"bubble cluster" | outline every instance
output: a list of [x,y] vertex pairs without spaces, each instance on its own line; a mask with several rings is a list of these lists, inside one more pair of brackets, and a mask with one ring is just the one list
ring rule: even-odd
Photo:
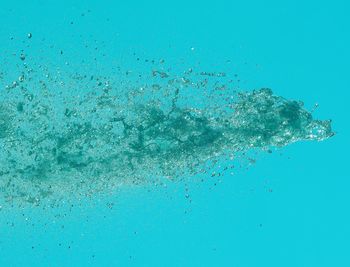
[[[150,70],[142,75],[136,71],[121,71],[108,77],[88,74],[66,73],[58,69],[52,72],[42,65],[36,69],[25,64],[15,80],[10,80],[11,75],[1,74],[0,79],[2,85],[0,103],[0,203],[26,203],[38,205],[46,200],[54,201],[90,197],[101,192],[110,192],[123,185],[135,185],[164,180],[178,180],[187,175],[194,175],[202,171],[207,162],[219,159],[233,159],[237,153],[255,148],[264,149],[274,146],[281,147],[300,140],[323,140],[333,135],[330,121],[315,120],[302,103],[277,96],[268,88],[238,93],[225,73],[215,73],[192,69],[175,75],[163,68]],[[25,54],[21,53],[20,60],[26,60]]]

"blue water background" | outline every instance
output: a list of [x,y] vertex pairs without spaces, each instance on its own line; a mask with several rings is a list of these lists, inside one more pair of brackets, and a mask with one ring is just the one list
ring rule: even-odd
[[[32,223],[28,223],[22,216],[0,212],[0,266],[232,266],[237,267],[264,266],[303,266],[307,267],[336,266],[350,266],[349,250],[350,230],[349,204],[350,200],[349,147],[349,104],[350,90],[349,67],[350,27],[349,18],[350,4],[346,1],[103,1],[12,1],[2,0],[0,4],[0,52],[12,51],[17,41],[19,50],[29,31],[33,34],[31,52],[33,56],[40,47],[39,39],[44,38],[56,48],[46,51],[49,60],[58,48],[64,50],[67,61],[78,61],[86,55],[81,47],[83,38],[108,51],[108,58],[99,63],[106,70],[116,57],[122,65],[133,67],[130,55],[134,52],[150,58],[163,58],[171,62],[183,61],[189,66],[200,62],[200,69],[212,71],[229,70],[242,78],[241,87],[248,89],[271,87],[276,94],[303,101],[311,109],[316,102],[321,106],[314,115],[323,119],[332,119],[337,136],[320,143],[297,143],[272,154],[259,157],[258,162],[247,170],[240,170],[233,176],[227,174],[216,187],[210,179],[200,184],[189,184],[190,201],[186,197],[185,184],[169,184],[168,188],[127,189],[114,199],[113,209],[107,208],[104,202],[84,211],[76,209],[64,218],[50,219],[31,217]],[[223,64],[231,59],[232,65]]]

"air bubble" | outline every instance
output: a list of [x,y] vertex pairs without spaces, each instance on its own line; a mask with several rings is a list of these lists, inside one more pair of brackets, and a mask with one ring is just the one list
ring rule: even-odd
[[[219,72],[196,71],[186,68],[175,75],[163,66],[160,70],[155,68],[144,73],[121,70],[117,74],[101,76],[97,74],[79,73],[68,75],[63,69],[51,70],[43,64],[27,67],[20,64],[22,68],[19,72],[18,81],[13,82],[13,78],[2,78],[8,85],[0,102],[0,146],[2,150],[0,157],[0,203],[15,203],[39,206],[43,203],[69,203],[70,199],[90,198],[98,194],[113,192],[119,187],[149,184],[164,187],[166,182],[180,180],[189,176],[204,175],[216,177],[223,176],[222,172],[213,172],[212,168],[218,163],[231,162],[224,171],[231,172],[235,161],[249,149],[267,151],[272,147],[282,147],[300,140],[324,140],[333,135],[330,121],[314,120],[309,112],[301,104],[275,95],[268,89],[236,93],[228,84],[226,74]],[[136,82],[133,77],[139,77]]]

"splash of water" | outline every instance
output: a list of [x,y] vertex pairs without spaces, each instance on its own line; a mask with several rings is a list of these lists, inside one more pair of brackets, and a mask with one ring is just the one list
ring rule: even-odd
[[126,73],[123,78],[101,77],[86,75],[67,75],[58,73],[41,75],[26,66],[16,82],[7,83],[7,78],[2,78],[5,88],[1,90],[0,109],[0,197],[2,201],[13,202],[25,202],[38,204],[45,199],[65,199],[71,196],[80,197],[90,196],[102,191],[109,191],[121,185],[142,184],[159,178],[178,179],[190,170],[194,174],[198,167],[211,160],[225,156],[234,157],[237,152],[257,148],[264,149],[273,146],[281,147],[300,140],[323,140],[333,135],[330,121],[313,120],[312,114],[304,109],[301,102],[293,101],[274,95],[270,89],[262,89],[249,92],[237,92],[230,87],[225,74],[202,72],[195,74],[191,70],[180,76],[173,76],[162,70],[154,70],[144,83]]

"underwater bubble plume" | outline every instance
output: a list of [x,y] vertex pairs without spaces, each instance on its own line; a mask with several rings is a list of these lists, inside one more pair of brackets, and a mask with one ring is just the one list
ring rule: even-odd
[[265,149],[274,146],[281,147],[300,140],[323,140],[332,137],[331,122],[314,119],[311,113],[304,108],[302,103],[274,95],[271,90],[265,88],[248,92],[238,92],[233,89],[223,73],[193,72],[186,72],[182,75],[173,75],[163,70],[152,70],[147,78],[141,81],[128,73],[123,77],[108,77],[84,74],[64,74],[60,72],[39,74],[27,66],[16,81],[10,81],[3,76],[0,80],[3,86],[0,101],[0,201],[12,203],[14,202],[39,204],[46,199],[54,200],[90,196],[99,192],[110,191],[120,186],[146,183],[155,179],[179,179],[190,169],[194,174],[197,168],[214,159],[255,148]]

